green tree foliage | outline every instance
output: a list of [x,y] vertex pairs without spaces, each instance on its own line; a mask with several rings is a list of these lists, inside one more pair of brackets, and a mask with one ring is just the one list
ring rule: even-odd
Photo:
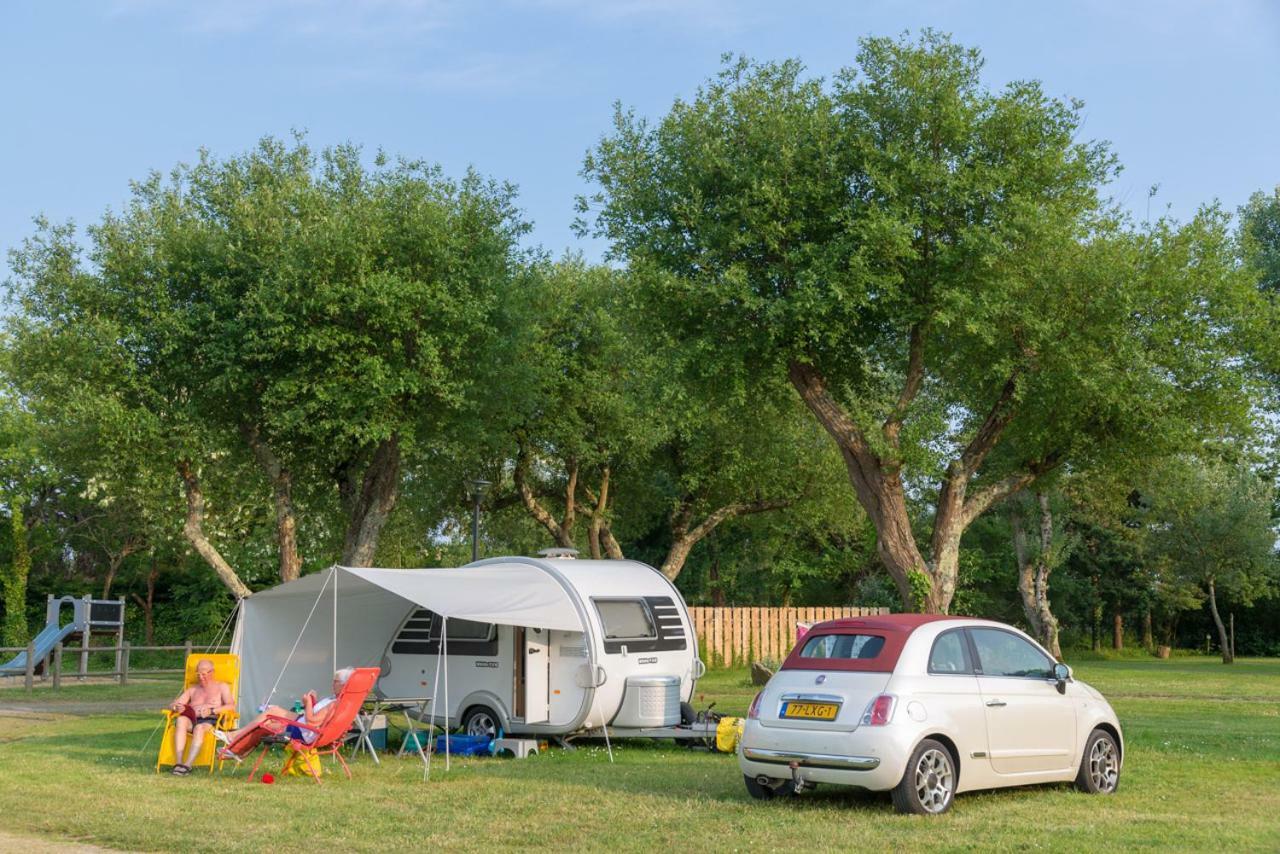
[[1280,295],[1280,185],[1270,194],[1254,193],[1240,211],[1240,231],[1244,255],[1256,276],[1261,289],[1270,293]]
[[[1106,205],[1101,191],[1118,166],[1104,144],[1080,142],[1082,105],[1049,98],[1036,82],[1016,82],[995,93],[981,84],[979,55],[929,31],[918,40],[864,39],[856,64],[829,83],[804,78],[800,63],[758,64],[739,59],[654,124],[620,109],[613,132],[588,156],[584,171],[601,189],[580,206],[595,215],[595,228],[635,270],[668,272],[646,313],[701,349],[727,385],[760,371],[787,379],[839,448],[857,499],[878,529],[878,552],[908,607],[917,599],[913,578],[927,580],[924,609],[946,612],[956,589],[961,535],[987,508],[1064,466],[1089,467],[1135,451],[1161,454],[1192,440],[1200,430],[1246,423],[1250,397],[1239,370],[1237,332],[1257,294],[1236,269],[1227,218],[1211,208],[1186,225],[1165,222],[1137,231]],[[914,529],[913,510],[932,518],[923,537]]]
[[[290,145],[268,138],[249,154],[222,160],[209,156],[136,184],[128,207],[89,229],[89,263],[83,263],[71,228],[45,225],[15,258],[14,290],[22,311],[13,319],[19,382],[64,410],[109,426],[108,435],[143,444],[178,470],[187,496],[185,535],[237,596],[249,590],[209,537],[206,483],[219,470],[252,460],[271,492],[281,579],[299,573],[297,486],[320,514],[337,503],[343,562],[371,564],[380,532],[395,506],[404,472],[458,431],[457,421],[477,418],[473,389],[519,256],[516,241],[526,228],[513,207],[514,190],[470,174],[455,182],[423,162],[377,160],[374,170],[364,168],[357,148],[346,146],[315,153],[300,139]],[[316,523],[319,543],[330,540]]]
[[1160,569],[1173,596],[1185,598],[1184,588],[1194,585],[1208,602],[1225,664],[1234,659],[1218,602],[1219,594],[1243,606],[1275,592],[1280,573],[1276,544],[1277,532],[1271,515],[1274,497],[1272,487],[1248,468],[1219,461],[1183,457],[1168,460],[1152,477],[1146,493],[1151,506],[1146,531],[1146,557]]

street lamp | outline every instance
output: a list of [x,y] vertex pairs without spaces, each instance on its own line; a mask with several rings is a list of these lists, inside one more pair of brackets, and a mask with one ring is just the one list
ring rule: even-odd
[[483,498],[488,487],[492,485],[489,481],[479,478],[470,481],[473,503],[472,534],[472,562],[478,561],[478,534],[479,514]]

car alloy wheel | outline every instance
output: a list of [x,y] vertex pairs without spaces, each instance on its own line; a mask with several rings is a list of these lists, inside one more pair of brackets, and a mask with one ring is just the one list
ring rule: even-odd
[[1110,737],[1102,737],[1094,740],[1088,759],[1088,771],[1093,789],[1100,793],[1110,793],[1115,791],[1118,783],[1119,769],[1115,746]]
[[924,739],[912,754],[902,779],[892,791],[892,797],[896,810],[901,813],[936,815],[946,812],[950,807],[954,796],[957,778],[954,759],[946,746],[932,739]]
[[926,812],[939,813],[945,810],[949,804],[953,793],[954,779],[950,758],[944,751],[937,749],[929,749],[921,756],[914,771],[914,785],[918,800]]

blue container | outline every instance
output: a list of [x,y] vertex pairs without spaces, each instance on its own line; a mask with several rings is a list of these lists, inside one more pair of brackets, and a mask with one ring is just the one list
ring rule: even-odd
[[492,747],[492,739],[488,736],[454,735],[439,735],[436,740],[435,749],[437,753],[445,753],[447,740],[449,754],[464,756],[490,755]]

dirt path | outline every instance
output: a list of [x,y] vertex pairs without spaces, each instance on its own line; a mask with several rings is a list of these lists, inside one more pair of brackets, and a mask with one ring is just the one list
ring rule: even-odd
[[0,830],[0,851],[24,852],[22,854],[95,854],[114,850],[81,843],[39,837],[17,836]]
[[46,714],[88,715],[111,714],[154,711],[158,715],[165,702],[152,700],[78,702],[74,701],[42,702],[13,702],[0,700],[0,716],[12,715],[23,716]]

